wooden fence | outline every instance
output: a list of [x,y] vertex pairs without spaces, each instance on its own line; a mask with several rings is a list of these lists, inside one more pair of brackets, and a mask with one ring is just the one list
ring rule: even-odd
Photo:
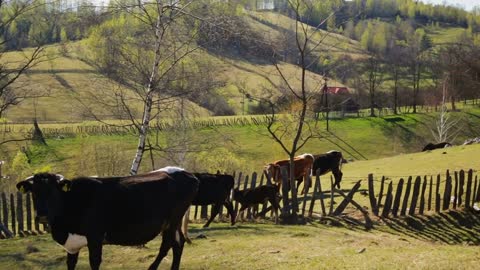
[[[439,175],[435,177],[408,177],[407,182],[402,178],[397,181],[387,181],[384,176],[380,180],[375,180],[372,174],[368,175],[368,192],[371,211],[374,215],[384,217],[394,217],[410,215],[423,215],[426,211],[438,212],[461,207],[471,208],[476,203],[480,202],[480,183],[477,176],[473,177],[473,170],[466,172],[462,171],[451,174],[448,170],[445,176]],[[366,223],[370,222],[367,211],[353,199],[354,195],[359,192],[361,185],[361,180],[357,181],[346,195],[340,190],[333,188],[333,180],[330,176],[330,182],[325,176],[321,182],[318,174],[311,179],[307,176],[304,182],[306,193],[298,196],[298,215],[311,218],[316,214],[320,216],[337,216],[343,214],[349,203],[364,214]],[[5,238],[43,233],[48,230],[44,226],[35,222],[33,216],[33,206],[30,194],[19,193],[13,194],[0,193],[0,238]],[[253,173],[249,175],[241,172],[234,173],[235,181],[235,187],[241,190],[271,184],[269,175]],[[268,213],[271,209],[267,202],[265,204],[250,208],[237,218],[238,220],[255,218],[259,213]],[[191,210],[195,212],[191,216],[194,220],[203,219],[208,219],[211,206],[197,206]],[[291,200],[286,196],[282,197],[284,209],[289,207]],[[335,195],[343,197],[342,201],[335,206],[334,199]],[[226,214],[222,206],[219,219],[224,219]],[[380,191],[375,193],[375,182],[379,181]],[[234,201],[234,209],[237,213],[239,207],[239,203]],[[329,186],[329,190],[324,189],[325,185]],[[270,212],[270,217],[274,214]]]
[[[132,126],[99,125],[75,125],[75,123],[65,123],[66,126],[62,127],[49,127],[47,126],[41,127],[43,133],[45,137],[49,138],[68,137],[72,137],[78,134],[101,135],[114,135],[137,134],[138,130]],[[254,125],[258,126],[267,124],[268,119],[264,116],[251,116],[249,117],[239,117],[219,118],[199,119],[191,120],[184,123],[190,128],[197,129],[226,126],[245,126]],[[175,130],[178,129],[178,124],[167,121],[151,121],[150,126],[150,132]],[[31,127],[19,126],[15,124],[0,124],[0,133],[24,133],[31,134],[33,130]]]
[[13,237],[14,236],[22,236],[33,235],[46,232],[48,229],[34,220],[32,199],[29,193],[25,194],[19,193],[6,195],[3,191],[0,195],[0,239]]
[[[458,172],[456,171],[452,174],[447,170],[446,175],[437,175],[436,177],[418,176],[413,179],[413,177],[408,177],[407,182],[402,178],[397,182],[391,181],[387,184],[384,176],[380,181],[380,192],[375,197],[374,185],[374,178],[372,174],[369,175],[368,180],[369,199],[371,208],[373,214],[382,217],[414,215],[423,215],[427,211],[439,212],[462,207],[471,208],[480,201],[480,184],[478,181],[478,176],[473,177],[473,170],[469,169],[468,173],[462,170]],[[385,185],[387,185],[386,193],[384,193]],[[394,191],[394,185],[396,185],[396,189]]]

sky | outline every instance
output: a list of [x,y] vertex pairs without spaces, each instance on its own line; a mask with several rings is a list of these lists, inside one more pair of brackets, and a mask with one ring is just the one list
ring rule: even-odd
[[467,10],[472,10],[474,6],[480,6],[480,0],[422,0],[423,2],[435,4],[443,4],[444,2],[448,4],[449,5],[459,6],[464,8]]

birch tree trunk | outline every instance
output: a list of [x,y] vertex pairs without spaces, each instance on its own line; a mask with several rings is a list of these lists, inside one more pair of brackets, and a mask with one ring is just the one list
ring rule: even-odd
[[133,175],[137,174],[142,160],[145,149],[146,141],[148,134],[152,108],[153,104],[153,97],[155,89],[155,83],[157,79],[158,75],[158,70],[161,58],[160,51],[162,40],[163,34],[163,30],[161,24],[163,5],[160,0],[157,0],[157,13],[158,11],[155,27],[155,55],[153,64],[150,76],[148,83],[146,87],[146,98],[144,102],[144,111],[141,125],[137,127],[139,134],[139,138],[137,150],[131,167],[130,174]]

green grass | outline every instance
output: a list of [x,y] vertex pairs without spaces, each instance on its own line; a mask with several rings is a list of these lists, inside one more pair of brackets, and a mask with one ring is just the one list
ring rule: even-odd
[[[345,225],[334,227],[322,224],[316,221],[304,226],[285,226],[268,224],[239,224],[232,227],[225,224],[214,223],[209,229],[201,229],[199,224],[193,224],[190,230],[193,237],[202,234],[207,237],[203,239],[193,239],[194,243],[185,247],[182,259],[182,269],[474,269],[480,261],[477,255],[479,247],[464,245],[449,245],[431,235],[434,225],[424,220],[424,230],[396,228],[402,221],[391,221],[398,225],[378,226],[375,230],[367,232],[358,227],[350,227]],[[65,251],[51,240],[49,235],[36,237],[20,238],[0,241],[0,269],[65,269]],[[160,245],[160,238],[156,238],[144,248],[112,246],[104,246],[102,269],[146,269],[154,259]],[[459,237],[472,231],[466,228],[455,228],[456,221],[449,222],[444,218],[435,223],[444,226],[442,231]],[[78,269],[89,269],[87,248],[80,252]],[[159,268],[169,269],[171,261],[171,251]],[[28,253],[27,249],[37,248],[38,252]],[[478,219],[474,219],[474,228],[478,229]]]

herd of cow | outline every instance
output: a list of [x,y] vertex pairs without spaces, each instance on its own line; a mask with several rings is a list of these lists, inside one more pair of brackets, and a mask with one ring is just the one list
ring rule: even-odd
[[[288,170],[289,160],[281,160],[268,164],[265,168],[265,174],[270,175],[274,185],[268,185],[242,190],[234,189],[234,177],[224,174],[190,173],[178,167],[167,167],[140,175],[102,178],[96,177],[78,177],[71,181],[58,174],[44,173],[36,174],[18,183],[16,188],[22,192],[32,192],[36,217],[39,222],[48,224],[51,229],[52,238],[67,250],[67,269],[75,269],[80,249],[87,246],[89,251],[89,262],[92,269],[99,269],[101,262],[103,244],[126,245],[143,245],[162,233],[162,241],[159,252],[149,269],[156,269],[171,247],[173,254],[172,269],[179,269],[184,243],[189,240],[187,233],[188,216],[190,205],[212,205],[212,214],[204,227],[208,227],[220,210],[221,206],[225,206],[231,219],[231,225],[235,224],[236,214],[233,207],[231,197],[240,203],[240,212],[254,205],[268,201],[272,204],[276,222],[278,222],[279,194],[281,179],[281,168],[285,166]],[[340,151],[332,151],[319,155],[304,154],[294,159],[294,174],[299,186],[305,177],[319,170],[321,175],[331,171],[335,178],[335,185],[339,188],[342,176],[341,165],[346,162]]]

